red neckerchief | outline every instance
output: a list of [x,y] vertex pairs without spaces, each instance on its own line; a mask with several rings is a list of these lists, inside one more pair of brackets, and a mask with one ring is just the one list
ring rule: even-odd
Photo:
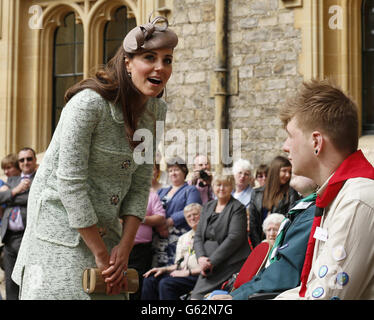
[[307,246],[307,249],[301,276],[301,288],[299,292],[299,297],[304,297],[306,292],[306,285],[311,267],[315,242],[314,234],[316,228],[320,225],[323,212],[323,209],[329,205],[335,198],[347,179],[360,177],[374,180],[374,168],[368,161],[363,154],[361,150],[358,150],[346,158],[338,168],[334,174],[330,179],[326,188],[322,196],[318,195],[316,201],[316,211]]

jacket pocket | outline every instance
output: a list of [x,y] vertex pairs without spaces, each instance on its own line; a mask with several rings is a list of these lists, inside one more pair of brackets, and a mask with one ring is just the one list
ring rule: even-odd
[[42,199],[38,205],[37,212],[36,233],[36,237],[41,240],[69,247],[75,247],[79,244],[80,236],[78,231],[69,227],[69,223],[67,214],[60,200],[58,199]]

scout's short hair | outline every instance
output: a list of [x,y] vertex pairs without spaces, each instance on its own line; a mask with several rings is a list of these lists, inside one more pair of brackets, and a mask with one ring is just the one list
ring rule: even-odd
[[351,153],[357,150],[359,134],[357,106],[350,97],[343,93],[341,89],[327,80],[317,81],[319,80],[312,80],[307,82],[303,82],[296,96],[290,99],[281,107],[279,115],[285,127],[294,116],[301,130],[306,131],[311,131],[318,130],[327,135],[338,150]]

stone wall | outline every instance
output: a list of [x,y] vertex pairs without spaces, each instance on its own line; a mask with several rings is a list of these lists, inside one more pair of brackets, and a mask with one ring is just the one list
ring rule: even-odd
[[[270,162],[273,157],[282,153],[281,148],[285,135],[280,121],[276,116],[278,108],[288,94],[292,93],[302,80],[297,71],[298,56],[301,50],[301,34],[294,26],[294,14],[292,10],[279,9],[277,0],[237,0],[228,2],[228,65],[230,70],[238,69],[239,83],[239,93],[228,98],[228,122],[230,130],[241,129],[241,157],[251,161],[254,167],[264,162]],[[214,128],[214,98],[210,97],[210,78],[215,66],[215,0],[175,0],[171,22],[172,27],[177,33],[180,39],[174,55],[174,67],[172,77],[167,87],[167,101],[169,105],[165,130],[178,127],[187,135],[187,130],[201,128],[207,130]]]

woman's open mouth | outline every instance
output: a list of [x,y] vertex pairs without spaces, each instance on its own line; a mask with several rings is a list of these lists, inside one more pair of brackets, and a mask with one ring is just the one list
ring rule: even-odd
[[160,85],[162,82],[160,79],[156,78],[147,78],[148,81],[155,85]]

